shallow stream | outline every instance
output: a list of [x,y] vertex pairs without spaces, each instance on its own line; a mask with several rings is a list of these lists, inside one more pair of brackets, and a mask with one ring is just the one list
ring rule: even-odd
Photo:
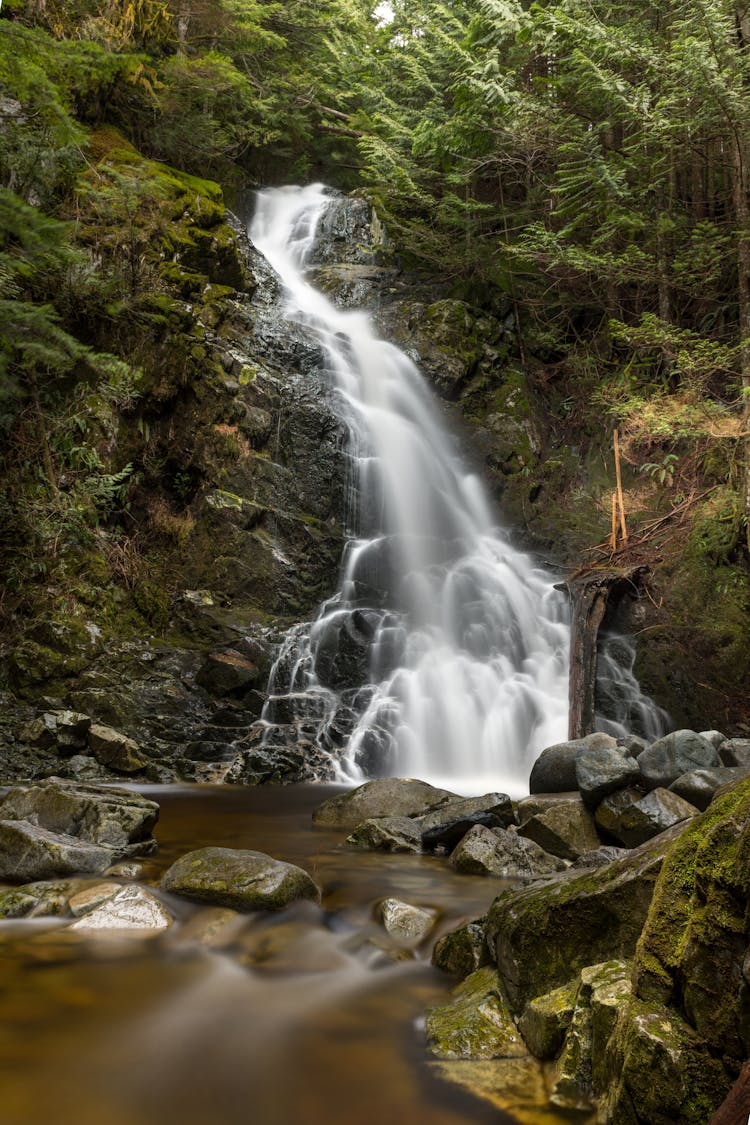
[[[0,981],[4,995],[0,1042],[1,1121],[6,1125],[246,1125],[461,1125],[517,1122],[552,1125],[569,1119],[546,1109],[543,1078],[536,1063],[452,1064],[474,1069],[471,1081],[500,1091],[491,1105],[445,1080],[426,1049],[420,1022],[425,1008],[445,1000],[454,982],[429,965],[434,936],[483,913],[504,884],[501,880],[457,875],[438,857],[360,853],[343,845],[344,832],[313,828],[310,812],[335,790],[321,786],[254,788],[197,787],[146,789],[161,805],[158,854],[145,862],[144,880],[153,886],[170,863],[189,850],[208,845],[260,850],[307,868],[323,888],[322,908],[307,902],[280,913],[239,916],[164,896],[179,920],[159,937],[106,934],[95,938],[69,931],[58,918],[0,923]],[[376,902],[389,894],[441,912],[436,932],[413,957],[398,948],[372,916]]]

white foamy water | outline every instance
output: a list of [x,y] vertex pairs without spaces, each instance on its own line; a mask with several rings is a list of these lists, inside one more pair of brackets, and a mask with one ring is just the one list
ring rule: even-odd
[[[367,313],[339,309],[307,280],[306,268],[322,214],[338,202],[322,185],[261,191],[249,236],[280,276],[287,295],[286,316],[306,328],[324,351],[326,368],[351,434],[350,537],[344,555],[337,594],[323,606],[316,622],[291,633],[271,680],[272,697],[293,698],[300,722],[317,723],[321,744],[331,755],[338,779],[358,781],[370,776],[416,776],[457,791],[474,792],[496,788],[515,794],[526,792],[530,767],[541,748],[567,737],[569,629],[565,596],[554,589],[553,578],[510,544],[497,523],[479,479],[467,469],[417,367],[400,349],[376,336]],[[272,729],[276,698],[272,698],[266,716]]]

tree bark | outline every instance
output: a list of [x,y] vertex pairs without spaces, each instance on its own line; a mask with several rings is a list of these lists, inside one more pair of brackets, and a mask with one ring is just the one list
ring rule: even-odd
[[610,602],[616,603],[625,595],[632,595],[640,590],[648,568],[640,566],[623,569],[591,571],[573,578],[568,583],[572,615],[569,684],[569,739],[577,739],[595,731],[596,710],[597,648],[599,631]]
[[750,203],[748,199],[748,190],[750,186],[750,148],[744,136],[737,131],[734,140],[733,165],[733,199],[737,232],[737,257],[741,387],[743,396],[742,409],[744,460],[744,507],[747,524],[747,542],[750,549],[750,230]]

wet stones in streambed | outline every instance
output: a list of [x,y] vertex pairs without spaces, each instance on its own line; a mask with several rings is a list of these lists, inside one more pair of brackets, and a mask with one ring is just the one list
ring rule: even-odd
[[0,802],[0,878],[15,881],[32,881],[81,872],[101,872],[118,860],[138,854],[148,854],[157,847],[151,831],[158,819],[159,807],[155,802],[129,791],[95,785],[79,785],[57,779],[52,779],[29,786],[12,788]]
[[534,880],[564,870],[568,865],[557,857],[550,855],[532,840],[503,829],[490,829],[478,824],[467,833],[449,857],[449,863],[457,871],[464,874],[491,876],[511,879]]
[[390,817],[419,817],[457,800],[457,795],[419,780],[391,778],[380,778],[368,782],[356,788],[337,795],[324,802],[313,813],[313,823],[323,827],[353,829],[366,820]]
[[581,738],[553,745],[543,750],[533,765],[530,777],[530,794],[569,792],[577,790],[576,760],[585,750],[615,749],[618,743],[612,736],[598,732]]
[[522,1057],[528,1054],[509,1007],[499,975],[495,968],[487,966],[475,971],[453,990],[451,1003],[428,1010],[426,1017],[426,1033],[431,1053],[442,1059],[486,1059]]
[[643,783],[647,789],[667,788],[681,776],[694,770],[718,767],[722,764],[717,748],[706,738],[697,732],[689,730],[678,730],[667,735],[653,743],[639,756],[638,761]]
[[133,885],[123,886],[116,884],[100,884],[74,896],[69,903],[70,910],[77,918],[68,928],[76,932],[111,931],[147,931],[151,933],[165,930],[172,925],[175,918],[157,896],[142,887]]
[[423,851],[445,850],[450,852],[476,823],[491,828],[505,828],[516,823],[516,816],[509,796],[501,793],[491,793],[479,797],[457,798],[435,810],[415,819],[421,832]]
[[432,963],[438,968],[457,977],[464,978],[483,966],[490,963],[490,956],[485,937],[485,927],[486,919],[482,918],[468,923],[442,936],[435,945],[432,956]]
[[570,873],[563,877],[504,892],[494,901],[487,917],[487,939],[493,959],[499,968],[515,1010],[521,1011],[528,1001],[567,983],[576,972],[591,963],[632,956],[646,919],[657,879],[667,854],[690,822],[684,822],[599,870]]
[[435,909],[418,907],[394,898],[387,898],[378,903],[375,912],[377,917],[390,937],[404,947],[411,948],[420,944],[430,935],[436,923],[438,914]]
[[370,818],[358,825],[346,839],[346,843],[354,847],[392,853],[422,853],[422,837],[417,823],[414,819],[403,816]]
[[576,785],[587,808],[594,810],[601,801],[611,793],[638,782],[642,778],[639,763],[622,748],[601,746],[582,750],[575,759]]
[[677,824],[698,815],[700,809],[669,790],[659,788],[645,795],[634,789],[623,790],[605,799],[596,811],[596,823],[606,837],[627,848],[637,847]]
[[601,844],[593,817],[578,793],[550,798],[548,803],[542,798],[532,798],[519,804],[518,815],[521,823],[519,834],[535,842],[548,853],[563,859],[574,861],[583,855],[597,850]]
[[209,847],[190,852],[178,859],[167,871],[161,883],[162,890],[208,905],[225,906],[239,911],[278,910],[299,899],[320,900],[320,890],[307,872],[296,866],[254,851]]
[[683,775],[670,785],[669,790],[702,811],[706,809],[717,792],[725,786],[733,784],[750,776],[750,764],[742,766],[726,766],[695,770]]

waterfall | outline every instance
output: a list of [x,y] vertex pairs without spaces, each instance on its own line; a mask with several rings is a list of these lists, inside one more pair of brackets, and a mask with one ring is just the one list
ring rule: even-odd
[[273,670],[265,716],[268,746],[279,736],[279,726],[290,723],[329,755],[333,777],[352,782],[375,776],[416,776],[457,791],[476,792],[492,788],[525,793],[531,764],[542,747],[566,738],[569,630],[566,599],[531,558],[515,549],[497,524],[479,479],[466,468],[417,367],[400,349],[377,337],[365,312],[339,309],[307,280],[306,272],[320,219],[336,200],[322,185],[261,191],[249,235],[284,283],[287,318],[304,328],[321,346],[335,399],[350,432],[347,536],[337,593],[323,605],[315,622],[292,629]]

